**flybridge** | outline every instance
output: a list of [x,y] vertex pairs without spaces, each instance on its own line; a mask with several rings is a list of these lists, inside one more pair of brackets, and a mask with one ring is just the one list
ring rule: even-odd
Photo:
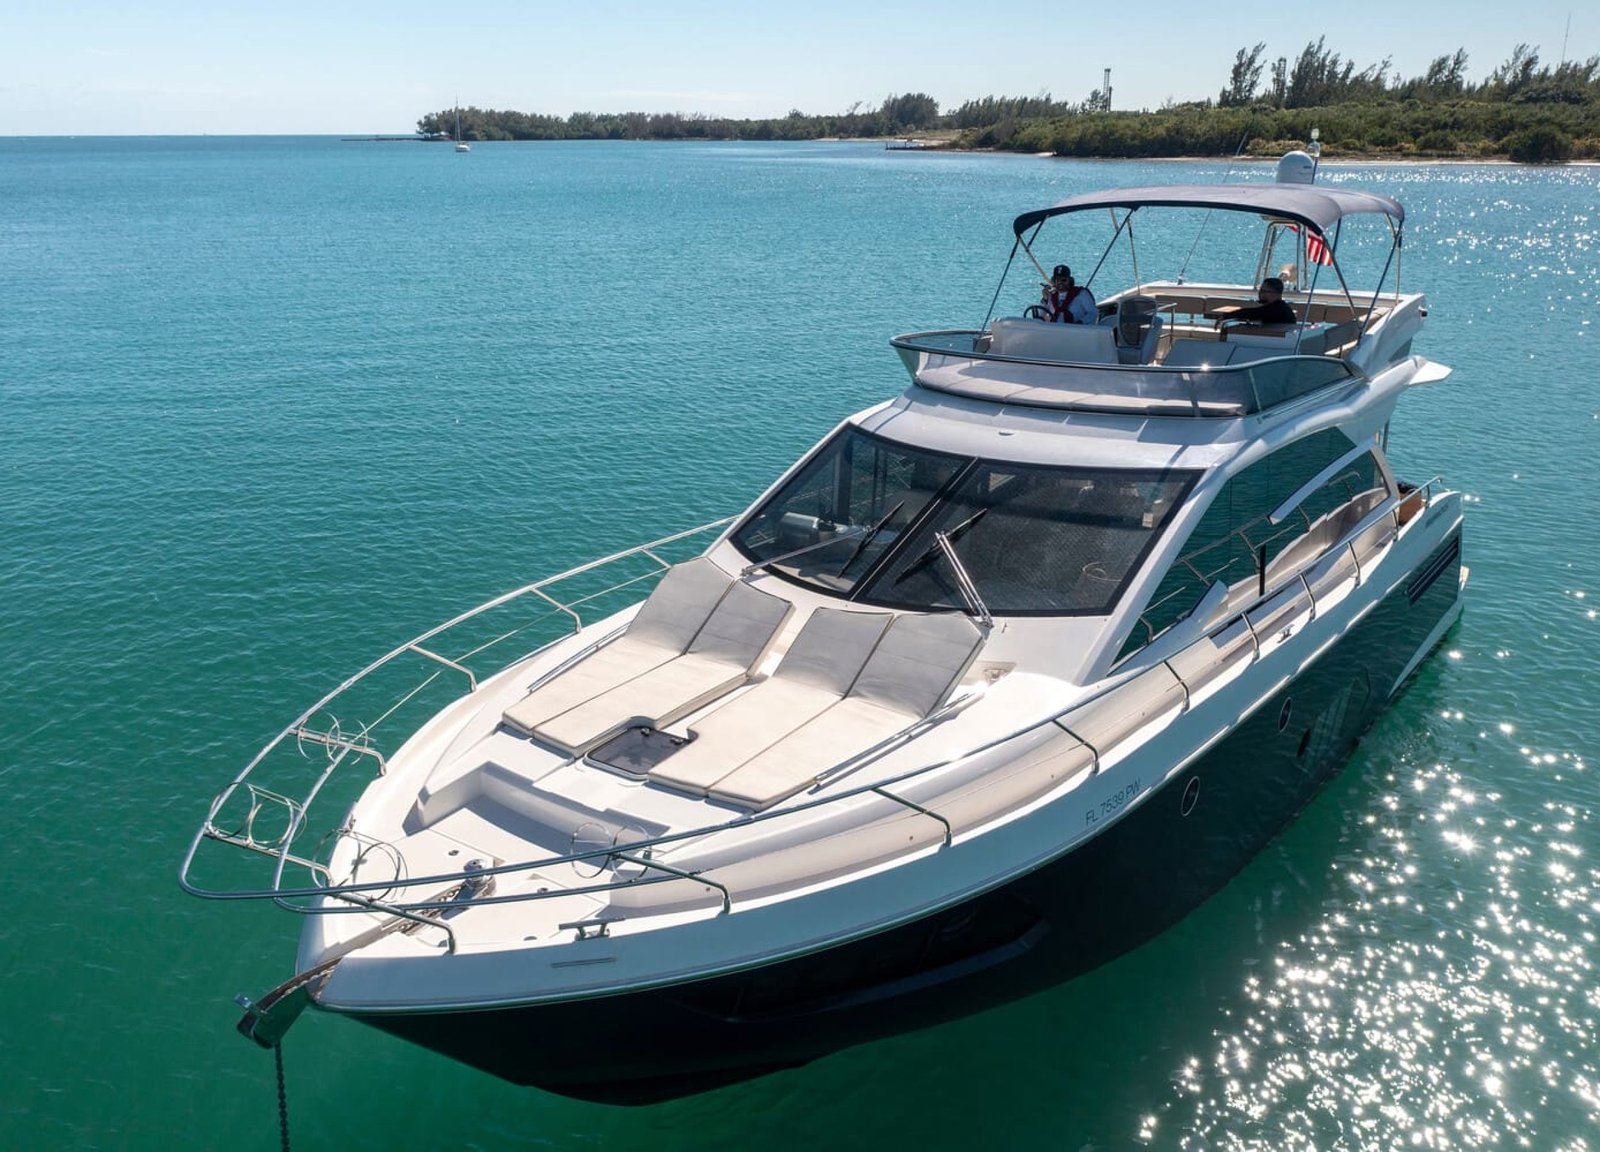
[[[1272,184],[1199,185],[1123,188],[1077,196],[1013,219],[1015,242],[995,293],[996,304],[1018,259],[1049,282],[1068,268],[1049,275],[1036,251],[1044,225],[1056,218],[1104,213],[1111,234],[1077,293],[1089,288],[1095,315],[1065,324],[1043,303],[1030,305],[1018,316],[986,317],[982,327],[909,333],[891,340],[917,387],[992,403],[1142,416],[1238,418],[1317,394],[1338,399],[1404,359],[1427,311],[1422,295],[1400,295],[1398,263],[1405,209],[1386,195],[1312,185],[1315,162],[1304,153],[1289,153]],[[1143,274],[1133,221],[1144,212],[1169,209],[1197,211],[1194,239],[1184,244],[1192,257],[1215,211],[1263,223],[1251,281],[1193,283],[1187,279],[1188,257],[1163,280]],[[1353,291],[1336,257],[1345,222],[1355,216],[1387,224],[1388,252],[1373,288]],[[1263,313],[1256,294],[1277,291],[1272,307],[1282,312]],[[1129,278],[1105,291],[1103,271]]]
[[1309,326],[1310,330],[1222,342],[1175,337],[1167,347],[1165,363],[1126,366],[1115,363],[1116,347],[1106,329],[1043,325],[1001,319],[989,330],[954,330],[907,334],[891,340],[916,385],[930,390],[994,403],[1130,415],[1215,418],[1234,418],[1261,412],[1297,398],[1334,389],[1330,397],[1366,383],[1364,375],[1346,360],[1320,352],[1331,335],[1336,339],[1348,332],[1333,324]]

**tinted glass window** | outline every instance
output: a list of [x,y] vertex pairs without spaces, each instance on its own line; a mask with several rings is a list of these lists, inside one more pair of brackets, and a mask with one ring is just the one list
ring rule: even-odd
[[1266,544],[1268,562],[1314,529],[1328,534],[1327,545],[1348,529],[1334,514],[1361,500],[1384,492],[1385,483],[1373,454],[1364,454],[1322,485],[1279,525],[1269,524],[1268,516],[1320,472],[1349,451],[1354,443],[1339,430],[1327,430],[1282,448],[1231,479],[1207,510],[1124,646],[1124,653],[1138,648],[1188,614],[1215,580],[1231,585],[1257,578],[1258,549]]
[[1103,614],[1111,607],[1196,477],[1194,473],[1123,470],[1094,470],[979,461],[903,547],[896,551],[859,597],[871,603],[912,609],[964,607],[951,566],[934,538],[935,531],[945,532],[987,607],[996,614]]
[[753,561],[771,560],[774,571],[833,592],[848,593],[905,531],[910,524],[970,460],[906,447],[847,427],[802,470],[768,500],[732,540]]

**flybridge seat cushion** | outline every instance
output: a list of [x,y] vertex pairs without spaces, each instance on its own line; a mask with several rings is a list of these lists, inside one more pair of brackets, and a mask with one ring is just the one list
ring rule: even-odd
[[1056,323],[1014,318],[1001,318],[992,322],[990,354],[1046,361],[1081,364],[1114,364],[1118,362],[1114,328],[1108,327]]
[[690,643],[688,651],[534,726],[534,736],[575,754],[632,725],[661,727],[746,683],[766,654],[793,608],[791,602],[737,582],[725,594]]
[[1292,325],[1268,326],[1258,329],[1234,327],[1227,330],[1227,342],[1244,347],[1270,349],[1277,355],[1299,354],[1304,355],[1322,354],[1325,350],[1328,325],[1300,323]]
[[1160,342],[1164,323],[1163,317],[1157,315],[1152,318],[1137,343],[1119,345],[1118,352],[1119,362],[1124,364],[1143,365],[1151,363]]
[[629,626],[626,633],[538,687],[503,713],[504,722],[523,733],[531,733],[535,727],[684,653],[735,581],[703,556],[672,567],[662,577]]
[[863,753],[925,718],[943,701],[965,673],[981,646],[982,633],[966,616],[954,614],[897,616],[866,662],[847,695],[717,781],[708,791],[710,796],[760,810],[801,791],[828,769]]
[[887,613],[871,613],[819,608],[808,618],[771,677],[692,726],[695,739],[651,770],[650,778],[687,790],[702,793],[734,768],[755,756],[841,700],[850,689],[893,616]]
[[1129,296],[1118,302],[1115,318],[1119,363],[1141,365],[1150,363],[1160,338],[1163,320],[1157,311],[1159,301],[1149,296]]
[[1169,368],[1191,368],[1227,365],[1243,351],[1242,346],[1232,342],[1221,342],[1209,340],[1179,339],[1173,342],[1162,363]]

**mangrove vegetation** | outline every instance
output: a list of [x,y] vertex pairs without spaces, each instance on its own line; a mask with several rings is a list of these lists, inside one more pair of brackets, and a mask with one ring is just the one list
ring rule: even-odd
[[[1600,158],[1600,57],[1544,64],[1536,47],[1518,43],[1504,61],[1474,81],[1464,49],[1436,57],[1420,77],[1395,74],[1388,59],[1364,66],[1342,57],[1319,38],[1291,57],[1268,58],[1266,42],[1240,47],[1214,98],[1168,103],[1156,110],[1113,111],[1109,93],[1096,90],[1080,101],[1058,101],[1046,92],[1032,97],[985,96],[946,112],[926,93],[893,94],[871,109],[858,102],[841,113],[817,115],[795,109],[779,119],[740,119],[681,113],[577,113],[564,117],[470,107],[459,110],[462,135],[468,140],[687,139],[726,140],[794,140],[919,137],[952,148],[1012,150],[1077,157],[1161,157],[1280,153],[1309,139],[1318,128],[1326,156],[1503,159],[1537,163]],[[456,110],[447,109],[421,117],[417,131],[426,138],[446,138],[454,133]]]

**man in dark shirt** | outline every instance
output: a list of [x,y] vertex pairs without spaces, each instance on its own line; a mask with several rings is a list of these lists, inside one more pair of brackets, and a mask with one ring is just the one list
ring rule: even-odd
[[1276,277],[1265,277],[1258,288],[1258,303],[1237,309],[1225,317],[1228,322],[1245,322],[1253,324],[1296,324],[1298,319],[1291,306],[1282,299],[1283,281]]

